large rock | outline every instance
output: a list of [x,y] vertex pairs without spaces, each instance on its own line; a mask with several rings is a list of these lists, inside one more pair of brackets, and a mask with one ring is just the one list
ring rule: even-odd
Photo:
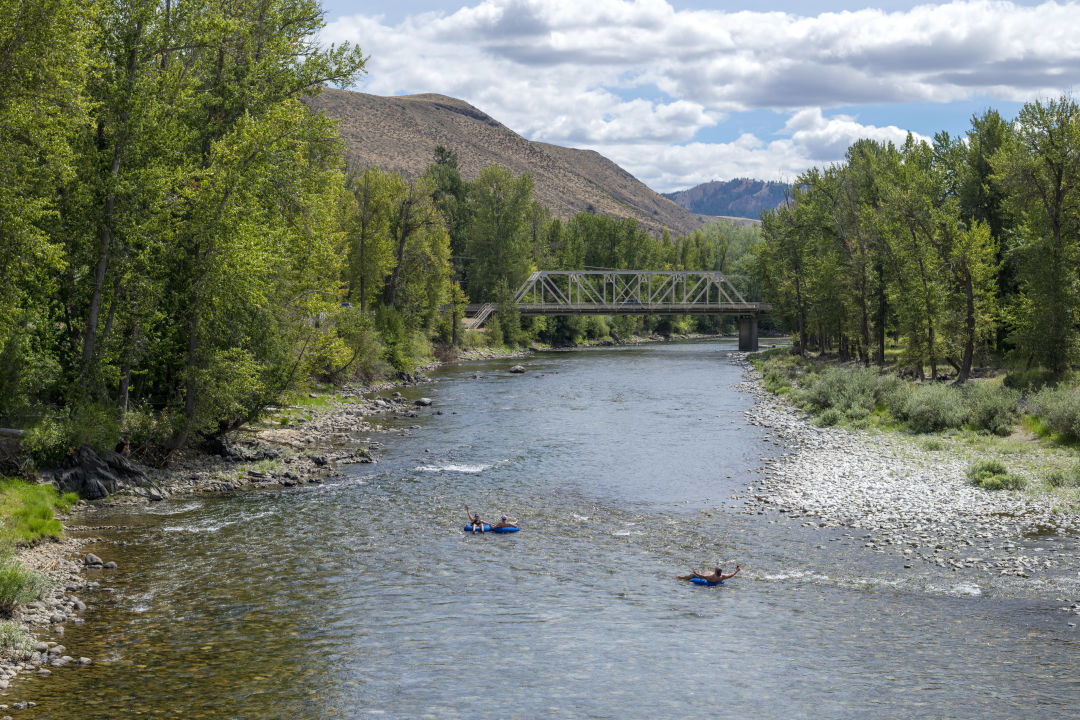
[[525,373],[525,367],[521,365],[516,365],[511,367],[509,371],[510,373],[519,374]]
[[74,451],[68,458],[63,468],[54,474],[54,483],[60,492],[74,492],[83,498],[91,500],[100,499],[122,490],[138,489],[153,499],[161,499],[161,494],[144,472],[119,453],[107,451],[99,455],[88,447],[84,446]]
[[226,460],[234,462],[248,462],[278,458],[280,454],[276,450],[260,445],[249,447],[235,443],[223,436],[212,436],[203,440],[202,447],[206,452],[219,456]]

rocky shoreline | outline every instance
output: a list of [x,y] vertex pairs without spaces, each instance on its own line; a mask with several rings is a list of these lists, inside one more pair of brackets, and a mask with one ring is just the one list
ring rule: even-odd
[[931,450],[915,438],[893,433],[816,427],[803,413],[762,387],[758,372],[740,355],[748,377],[738,388],[754,396],[756,403],[746,414],[750,423],[769,429],[780,441],[785,453],[766,461],[763,477],[746,500],[745,513],[778,511],[790,518],[803,518],[805,525],[860,530],[867,550],[899,553],[908,569],[917,561],[946,569],[1028,578],[1049,572],[1076,573],[1077,559],[1045,548],[1047,538],[1073,538],[1080,534],[1080,516],[1056,511],[1050,498],[1027,495],[1019,491],[985,491],[966,482],[965,470],[972,459],[951,448],[946,452]]
[[[344,465],[377,462],[378,441],[357,444],[352,435],[389,432],[371,419],[388,416],[410,417],[430,406],[431,400],[422,397],[410,400],[400,390],[430,382],[421,372],[400,379],[352,387],[335,393],[338,400],[326,406],[299,408],[312,417],[288,426],[265,424],[239,429],[213,453],[193,449],[174,453],[161,469],[135,465],[146,479],[128,484],[119,491],[91,504],[82,500],[62,521],[66,529],[92,533],[93,527],[80,523],[96,506],[114,504],[145,504],[167,498],[278,488],[321,483],[339,475]],[[92,658],[70,656],[62,643],[65,624],[81,623],[88,606],[78,595],[96,591],[107,591],[108,572],[116,565],[82,553],[84,547],[95,540],[91,537],[65,538],[61,540],[46,539],[17,551],[16,558],[23,566],[47,577],[53,587],[44,597],[18,609],[13,619],[35,637],[23,658],[0,657],[0,720],[11,720],[6,712],[34,706],[28,701],[5,703],[13,679],[21,673],[51,674],[53,668],[93,663]],[[481,350],[464,353],[457,361],[525,357],[532,351],[509,353]],[[423,373],[445,363],[436,363],[422,368]]]

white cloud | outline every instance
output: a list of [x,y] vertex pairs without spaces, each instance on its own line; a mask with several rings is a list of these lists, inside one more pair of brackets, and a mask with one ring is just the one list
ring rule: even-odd
[[[902,142],[902,128],[865,126],[849,116],[826,117],[821,108],[911,102],[946,102],[984,96],[1017,101],[1069,92],[1080,78],[1080,4],[1048,2],[1033,8],[989,0],[919,6],[899,13],[870,9],[805,17],[777,12],[676,11],[663,0],[486,0],[452,13],[423,13],[392,27],[362,13],[330,23],[323,34],[326,41],[352,40],[370,54],[369,75],[359,90],[384,95],[434,91],[467,100],[528,138],[595,149],[611,157],[653,187],[667,190],[674,178],[701,175],[709,165],[761,177],[793,173],[794,163],[822,164],[840,159],[850,140],[865,136]],[[750,147],[740,140],[725,144],[685,143],[736,112],[769,107],[792,114],[781,136]],[[699,172],[689,169],[696,155],[701,159]]]

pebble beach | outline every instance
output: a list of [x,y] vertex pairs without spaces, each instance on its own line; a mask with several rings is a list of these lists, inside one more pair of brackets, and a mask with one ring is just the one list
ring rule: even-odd
[[931,450],[917,437],[895,432],[817,427],[802,411],[762,388],[755,370],[746,362],[748,378],[738,389],[753,395],[757,403],[747,413],[748,422],[770,430],[783,452],[765,461],[761,479],[749,494],[747,512],[776,511],[817,526],[860,530],[867,549],[889,551],[903,555],[906,567],[926,562],[941,568],[1024,578],[1036,577],[1048,572],[1077,574],[1075,553],[1065,556],[1050,549],[1056,543],[1043,540],[1074,541],[1080,533],[1080,516],[1055,509],[1052,499],[1014,490],[986,491],[967,482],[965,471],[974,458],[970,451]]

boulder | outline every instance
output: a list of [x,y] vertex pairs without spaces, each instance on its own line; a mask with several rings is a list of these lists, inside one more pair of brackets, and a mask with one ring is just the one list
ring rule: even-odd
[[426,407],[432,405],[432,400],[426,397],[422,397],[415,400],[414,403],[417,406]]
[[212,436],[203,440],[202,449],[211,454],[217,455],[230,462],[250,462],[268,459],[277,459],[280,454],[277,450],[257,444],[253,447],[244,446],[233,442],[223,436]]
[[145,492],[156,489],[152,482],[142,470],[121,454],[113,451],[106,451],[99,455],[88,447],[84,446],[74,451],[67,459],[62,469],[54,473],[53,483],[60,492],[74,492],[83,498],[91,500],[101,499],[111,494],[122,490],[135,489]]
[[516,365],[511,367],[509,371],[510,373],[519,374],[525,373],[525,367],[521,365]]

